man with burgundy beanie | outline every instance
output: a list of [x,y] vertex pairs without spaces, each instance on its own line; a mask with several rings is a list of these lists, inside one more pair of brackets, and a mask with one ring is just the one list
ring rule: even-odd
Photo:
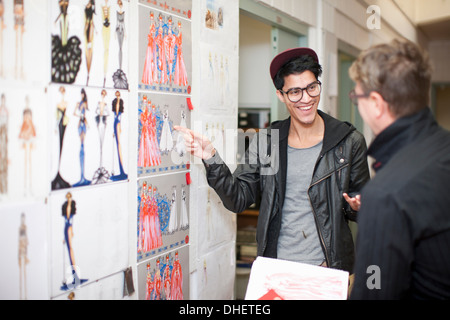
[[358,192],[369,179],[365,138],[349,123],[339,121],[318,109],[322,85],[319,80],[322,70],[316,53],[310,48],[294,48],[281,53],[274,58],[270,67],[270,72],[279,100],[285,104],[290,114],[288,119],[273,122],[268,130],[259,130],[251,142],[246,154],[247,163],[239,164],[235,172],[231,172],[209,140],[201,135],[185,128],[175,128],[185,133],[186,147],[192,154],[201,158],[205,166],[208,183],[217,192],[227,209],[238,213],[243,211],[253,204],[258,193],[261,197],[257,229],[257,254],[262,256],[336,268],[352,272],[354,260],[354,246],[347,220],[355,220],[359,204]]

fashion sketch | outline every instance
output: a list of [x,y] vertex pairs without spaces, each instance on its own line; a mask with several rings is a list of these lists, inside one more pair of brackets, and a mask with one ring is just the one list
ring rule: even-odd
[[181,22],[178,22],[178,34],[176,37],[176,42],[177,50],[176,57],[175,72],[175,76],[174,80],[176,85],[181,86],[187,86],[188,84],[188,78],[184,59],[182,47],[183,43],[182,30],[181,32],[182,27]]
[[28,258],[28,244],[27,227],[25,222],[26,218],[24,212],[21,215],[21,223],[19,229],[18,259],[19,271],[19,286],[20,284],[19,294],[20,300],[27,300],[27,284],[26,265],[30,262]]
[[128,89],[128,82],[127,77],[125,73],[122,68],[123,58],[123,46],[124,40],[126,36],[125,29],[125,13],[123,9],[123,4],[122,0],[118,0],[117,3],[120,9],[116,13],[117,20],[116,23],[116,37],[118,41],[119,47],[119,68],[113,75],[114,88],[119,89]]
[[56,35],[52,35],[52,66],[51,70],[52,82],[71,84],[75,82],[78,73],[81,65],[82,57],[81,42],[79,38],[75,36],[69,37],[69,23],[68,12],[69,0],[59,0],[60,13],[55,21],[55,24],[59,19],[61,36]]
[[[177,131],[176,134],[176,139],[175,150],[181,158],[182,157],[186,154],[186,148],[183,134],[179,131]],[[186,114],[185,110],[181,110],[181,119],[180,126],[183,127],[187,127],[186,120]]]
[[146,291],[145,300],[153,300],[152,293],[153,295],[154,287],[153,276],[150,270],[151,266],[151,265],[149,262],[147,265],[146,288]]
[[110,2],[108,0],[104,0],[104,5],[102,6],[102,10],[103,24],[102,33],[104,49],[104,79],[103,88],[105,87],[106,81],[106,76],[108,69],[109,56],[110,36],[111,31],[110,14],[110,6],[108,2]]
[[94,21],[94,14],[96,14],[96,9],[95,0],[88,0],[84,11],[85,15],[85,26],[84,30],[85,38],[85,54],[87,70],[87,81],[86,86],[90,85],[89,84],[89,80],[93,57],[93,52],[94,34],[95,30]]
[[166,255],[166,261],[165,266],[163,266],[163,279],[164,296],[164,300],[170,300],[171,294],[171,271],[172,267],[170,263],[170,260],[169,255]]
[[152,106],[150,101],[148,101],[145,95],[141,103],[140,125],[140,139],[139,144],[138,167],[144,167],[157,166],[161,164],[161,155],[159,145],[157,139],[156,116],[154,113],[154,105]]
[[[120,174],[114,176],[114,172],[110,179],[114,181],[124,180],[128,178],[128,176],[125,172],[123,166],[122,149],[120,137],[121,135],[121,117],[124,112],[124,102],[119,91],[115,92],[116,97],[112,103],[112,111],[114,115],[114,136],[116,143],[118,158]],[[113,170],[114,171],[114,167]]]
[[173,150],[174,144],[171,128],[169,121],[168,110],[165,110],[163,116],[163,125],[160,140],[160,147],[161,153],[166,154]]
[[172,186],[172,195],[171,206],[169,222],[167,231],[170,235],[178,230],[178,220],[177,211],[178,213],[177,206],[177,201],[176,197],[177,195],[176,190],[176,186]]
[[107,123],[107,119],[109,115],[109,110],[105,98],[107,94],[106,90],[103,89],[101,92],[101,101],[99,101],[97,106],[95,120],[97,125],[100,143],[100,162],[99,167],[96,171],[92,180],[94,184],[98,184],[107,182],[109,180],[110,176],[109,172],[103,166],[103,145],[105,134],[106,127]]
[[64,228],[64,242],[67,247],[73,280],[68,283],[67,280],[64,281],[60,289],[65,291],[72,289],[88,281],[88,279],[80,279],[76,269],[77,269],[73,247],[73,239],[74,235],[73,228],[73,220],[76,213],[76,202],[72,199],[72,195],[70,192],[66,194],[66,200],[62,207],[62,215],[65,221]]
[[171,85],[173,82],[174,78],[173,78],[175,66],[175,51],[177,37],[174,34],[172,26],[172,19],[173,18],[169,17],[167,24],[166,32],[164,36],[164,53],[165,55],[164,60],[167,64],[167,80]]
[[4,54],[3,43],[4,34],[3,36],[3,30],[6,29],[6,25],[4,22],[4,14],[5,10],[4,8],[4,4],[3,0],[0,0],[0,78],[4,77],[4,63],[3,58]]
[[65,101],[65,94],[66,90],[62,85],[59,89],[61,96],[61,101],[58,103],[56,111],[57,123],[57,127],[56,129],[59,135],[59,148],[58,169],[57,174],[51,184],[52,190],[64,189],[65,188],[69,188],[72,186],[68,182],[63,179],[60,173],[61,159],[63,148],[64,137],[66,128],[68,124],[69,120],[68,116],[66,115],[67,105],[67,101]]
[[9,115],[8,110],[6,107],[6,99],[5,94],[2,93],[0,103],[0,194],[6,194],[8,190],[8,125]]
[[182,186],[181,201],[181,210],[180,227],[183,231],[184,230],[188,229],[189,225],[188,215],[187,202],[186,203],[187,199],[186,191],[184,186]]
[[139,237],[138,252],[148,252],[162,246],[162,239],[161,230],[158,212],[158,204],[156,198],[156,187],[155,189],[150,185],[149,187],[144,181],[140,195],[139,210]]
[[91,184],[91,181],[85,178],[85,149],[84,144],[87,131],[88,125],[86,114],[89,110],[88,105],[88,100],[85,89],[81,89],[81,100],[76,107],[73,115],[79,117],[78,128],[78,132],[80,139],[80,156],[79,154],[80,162],[81,174],[80,181],[73,185],[73,187],[85,186]]
[[175,258],[173,262],[172,272],[171,279],[171,288],[170,292],[171,292],[170,300],[183,300],[183,274],[181,264],[179,260],[178,250],[175,253]]
[[36,132],[34,124],[32,118],[32,112],[29,106],[29,98],[30,97],[26,96],[26,103],[25,108],[23,112],[23,120],[19,135],[19,139],[22,140],[22,146],[24,150],[25,163],[24,174],[24,189],[25,195],[32,190],[31,186],[32,178],[32,159],[31,154],[34,147],[34,141],[36,137]]
[[23,59],[24,55],[23,44],[23,35],[25,31],[25,17],[24,4],[24,0],[14,0],[14,28],[16,32],[16,44],[15,42],[16,47],[15,68],[15,77],[17,78],[24,79],[24,74]]
[[145,61],[144,64],[144,68],[142,78],[142,83],[149,85],[151,85],[157,81],[156,68],[156,41],[155,43],[156,28],[154,20],[154,13],[150,11],[150,24],[148,36],[147,35],[148,42]]

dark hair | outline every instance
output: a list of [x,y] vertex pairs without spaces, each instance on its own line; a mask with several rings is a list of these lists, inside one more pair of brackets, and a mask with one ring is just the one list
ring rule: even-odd
[[321,65],[314,60],[312,56],[306,55],[302,55],[304,56],[297,57],[290,60],[280,68],[276,75],[274,79],[274,83],[277,90],[281,90],[284,85],[284,78],[292,74],[300,74],[306,71],[311,71],[315,76],[317,81],[322,74],[322,69]]

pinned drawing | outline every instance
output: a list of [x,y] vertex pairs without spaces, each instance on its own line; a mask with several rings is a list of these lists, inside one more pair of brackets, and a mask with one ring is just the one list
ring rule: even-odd
[[4,55],[3,42],[4,37],[3,30],[6,29],[6,25],[4,22],[4,14],[5,10],[3,0],[0,0],[0,77],[1,79],[4,75],[4,64],[3,66],[4,61],[3,57]]
[[92,180],[94,184],[98,184],[105,183],[109,180],[110,176],[109,172],[103,165],[103,143],[104,141],[107,122],[107,119],[109,115],[109,110],[105,98],[107,95],[107,91],[103,89],[101,92],[102,99],[98,103],[95,120],[97,125],[99,137],[100,147],[100,160],[99,167],[95,173]]
[[14,0],[14,28],[16,32],[16,39],[15,46],[16,50],[15,65],[15,77],[18,79],[24,79],[24,71],[23,60],[24,56],[23,41],[23,35],[25,31],[25,17],[24,4],[24,0]]
[[117,11],[116,32],[119,48],[119,68],[113,75],[114,88],[119,89],[128,89],[128,81],[125,73],[122,68],[123,54],[123,47],[125,36],[125,12],[123,9],[123,4],[122,0],[118,0],[117,3],[120,9]]
[[142,100],[141,109],[143,110],[140,115],[140,122],[141,132],[140,136],[139,145],[138,166],[143,167],[157,166],[161,164],[161,154],[157,137],[157,117],[155,113],[155,106],[151,104],[151,101],[147,101],[147,97],[145,95]]
[[56,176],[52,182],[51,186],[53,190],[68,188],[71,186],[68,182],[63,179],[60,173],[61,162],[61,158],[63,147],[64,137],[69,118],[66,114],[67,108],[67,101],[65,101],[65,95],[66,91],[64,87],[61,86],[59,89],[61,96],[61,100],[57,106],[57,128],[59,135],[59,149],[58,166],[58,170]]
[[82,59],[81,40],[76,36],[69,37],[69,23],[68,12],[69,0],[59,0],[60,15],[56,19],[55,24],[59,19],[60,25],[60,36],[56,35],[52,35],[52,63],[51,70],[52,82],[71,84],[75,82],[78,73],[80,69]]
[[23,112],[23,120],[19,135],[19,139],[22,140],[22,146],[24,150],[25,163],[24,174],[24,191],[25,195],[32,191],[32,159],[31,154],[34,147],[34,140],[36,136],[36,130],[32,118],[32,112],[29,106],[29,98],[27,95],[25,99],[26,103],[25,108]]
[[73,238],[74,234],[73,229],[73,219],[76,213],[76,202],[72,199],[72,195],[70,192],[66,194],[67,201],[63,203],[62,209],[62,215],[64,219],[65,223],[64,228],[64,241],[67,247],[69,260],[70,262],[71,276],[64,280],[60,290],[64,291],[76,288],[78,286],[88,281],[87,279],[80,279],[77,270],[77,266],[75,260],[73,245]]
[[19,275],[19,294],[20,300],[27,300],[27,276],[26,267],[29,263],[28,254],[28,246],[29,242],[28,239],[26,221],[26,217],[23,212],[21,215],[21,223],[19,229],[19,236],[18,253]]
[[73,185],[74,187],[85,186],[91,184],[91,181],[85,178],[85,139],[88,127],[88,123],[86,114],[89,110],[88,105],[88,100],[87,95],[85,89],[81,89],[81,100],[78,104],[76,109],[75,107],[74,116],[79,117],[78,128],[78,133],[80,140],[80,153],[79,155],[81,172],[81,176],[79,181]]
[[108,0],[104,0],[104,4],[102,7],[102,12],[103,24],[102,33],[104,49],[104,77],[103,88],[105,87],[106,81],[106,77],[108,69],[109,56],[110,38],[111,29],[110,16],[110,6],[108,2]]
[[8,191],[8,125],[9,115],[8,110],[6,107],[6,99],[5,94],[2,93],[1,97],[0,106],[0,194],[6,194]]
[[112,175],[110,180],[117,181],[124,180],[128,178],[128,176],[125,172],[123,167],[122,148],[120,139],[122,130],[121,129],[121,118],[124,111],[124,102],[119,91],[115,92],[116,97],[113,101],[112,106],[112,110],[114,114],[114,137],[116,142],[118,158],[119,167],[120,173],[117,175]]
[[94,14],[96,14],[96,7],[95,0],[88,0],[84,11],[85,13],[85,26],[84,30],[85,34],[85,55],[87,71],[87,79],[86,86],[88,86],[93,57],[94,49],[93,45],[94,41],[94,34],[95,30],[94,19]]

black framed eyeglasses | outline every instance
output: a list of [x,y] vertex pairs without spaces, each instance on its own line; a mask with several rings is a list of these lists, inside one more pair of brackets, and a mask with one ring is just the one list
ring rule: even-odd
[[303,97],[303,90],[307,92],[309,96],[313,98],[318,96],[321,92],[321,83],[320,81],[316,81],[303,88],[292,88],[285,92],[281,90],[278,90],[284,94],[286,94],[288,98],[291,102],[296,103],[302,99]]
[[369,94],[356,94],[355,90],[354,89],[349,92],[349,97],[353,105],[357,107],[358,105],[358,99],[361,98],[365,98],[369,97]]

